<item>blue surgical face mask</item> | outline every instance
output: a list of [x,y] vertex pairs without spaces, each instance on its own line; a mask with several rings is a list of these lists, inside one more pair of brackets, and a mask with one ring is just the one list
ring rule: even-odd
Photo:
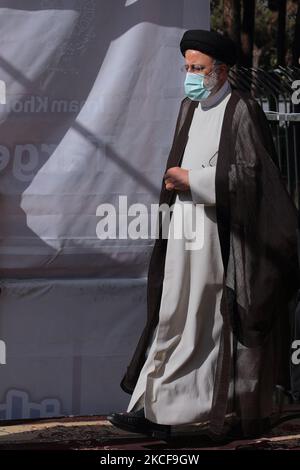
[[185,94],[192,100],[199,100],[199,101],[206,98],[210,95],[211,91],[208,90],[204,85],[204,81],[205,75],[196,73],[193,73],[187,72],[185,82],[184,81]]

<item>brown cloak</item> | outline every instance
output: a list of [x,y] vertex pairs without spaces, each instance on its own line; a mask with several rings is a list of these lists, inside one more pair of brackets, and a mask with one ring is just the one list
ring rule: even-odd
[[[213,433],[222,433],[226,413],[235,412],[240,419],[244,435],[260,432],[263,424],[272,412],[272,400],[275,384],[289,389],[290,345],[289,304],[295,297],[300,279],[297,261],[297,209],[288,193],[284,182],[276,165],[277,158],[268,122],[259,104],[249,95],[233,89],[225,110],[220,140],[216,172],[216,207],[218,231],[224,268],[223,289],[221,303],[221,313],[223,317],[223,326],[214,386],[210,428]],[[160,237],[156,239],[149,264],[147,292],[147,321],[129,365],[120,385],[125,392],[132,394],[140,372],[146,359],[146,352],[157,324],[163,284],[166,249],[168,240],[162,237],[160,229]],[[180,166],[195,108],[200,103],[185,97],[181,103],[172,146],[166,168]],[[177,191],[167,191],[163,181],[159,203],[173,205]],[[233,400],[228,400],[228,387],[233,377]],[[230,331],[234,334],[233,345],[230,339]]]

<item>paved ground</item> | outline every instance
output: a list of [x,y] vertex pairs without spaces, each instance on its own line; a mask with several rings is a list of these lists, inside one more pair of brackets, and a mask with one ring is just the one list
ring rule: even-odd
[[167,442],[148,438],[139,434],[130,433],[117,429],[108,422],[104,416],[89,416],[85,417],[75,417],[8,423],[0,423],[0,450],[46,449],[51,450],[63,449],[74,450],[84,450],[88,449],[99,450],[110,450],[114,449],[123,450],[142,449],[146,450],[181,449],[229,449],[261,449],[272,450],[283,449],[300,450],[300,420],[295,420],[284,423],[260,439],[234,441],[220,444],[212,443],[202,437],[199,426],[195,425],[176,428],[173,439]]

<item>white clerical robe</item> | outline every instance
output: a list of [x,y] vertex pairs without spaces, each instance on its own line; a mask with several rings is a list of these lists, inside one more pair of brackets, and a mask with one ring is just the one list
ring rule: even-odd
[[[194,113],[182,162],[181,167],[188,170],[190,190],[177,192],[169,230],[164,273],[164,278],[158,323],[153,335],[152,342],[148,348],[146,360],[141,371],[130,401],[127,411],[132,411],[144,407],[146,418],[156,423],[175,425],[199,422],[208,419],[211,407],[215,372],[222,324],[220,309],[223,275],[223,266],[217,228],[215,201],[215,172],[221,130],[225,108],[232,92],[227,80],[217,93],[200,102]],[[183,236],[179,235],[182,228]]]

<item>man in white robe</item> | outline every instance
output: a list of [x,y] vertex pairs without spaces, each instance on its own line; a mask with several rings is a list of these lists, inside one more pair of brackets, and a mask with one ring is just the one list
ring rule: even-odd
[[[175,189],[177,193],[169,228],[163,287],[158,324],[147,352],[147,358],[141,371],[126,413],[114,413],[107,418],[116,426],[136,432],[147,432],[147,422],[152,423],[149,430],[169,430],[171,426],[208,420],[213,398],[213,387],[222,323],[220,304],[222,291],[223,265],[216,221],[215,174],[219,143],[225,108],[231,94],[231,88],[227,78],[229,67],[232,63],[232,51],[225,52],[224,57],[214,57],[202,52],[203,45],[199,44],[193,50],[187,42],[183,52],[185,59],[185,94],[197,103],[189,131],[188,140],[180,167],[169,168],[164,177],[167,190]],[[141,420],[141,426],[137,425],[135,419]]]
[[[171,220],[165,265],[163,289],[158,324],[155,336],[128,407],[128,411],[144,407],[145,417],[156,423],[175,425],[202,421],[208,419],[212,401],[214,375],[217,358],[222,321],[220,310],[220,302],[222,290],[223,266],[216,222],[215,199],[215,179],[216,157],[225,107],[230,96],[231,87],[226,79],[217,92],[202,101],[195,111],[189,134],[189,138],[182,161],[182,169],[177,168],[171,169],[167,184],[176,184],[176,173],[187,172],[189,183],[186,183],[186,190],[178,190]],[[197,51],[187,51],[186,58],[201,63],[201,53]],[[185,229],[182,237],[175,238],[176,227]]]

